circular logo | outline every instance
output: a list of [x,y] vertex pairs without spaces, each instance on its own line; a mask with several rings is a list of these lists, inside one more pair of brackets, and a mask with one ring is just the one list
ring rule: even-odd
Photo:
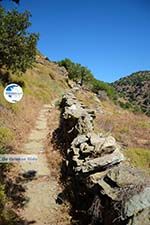
[[15,103],[20,101],[22,99],[23,95],[23,91],[22,88],[17,84],[13,83],[11,84],[10,84],[7,86],[6,87],[4,90],[4,96],[7,101],[11,103]]

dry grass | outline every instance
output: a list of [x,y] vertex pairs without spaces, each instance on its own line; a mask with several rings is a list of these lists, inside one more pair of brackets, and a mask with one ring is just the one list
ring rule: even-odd
[[69,209],[70,209],[70,205],[69,204],[65,204],[65,205],[62,206],[64,207],[61,207],[60,211],[57,217],[58,218],[56,224],[57,225],[71,225],[71,218],[68,213]]
[[[84,103],[84,104],[90,108],[96,109],[95,130],[98,132],[102,131],[103,132],[112,133],[115,138],[124,145],[129,147],[133,147],[150,148],[150,142],[149,138],[150,132],[150,121],[149,117],[148,117],[141,113],[142,114],[137,114],[132,112],[128,110],[125,110],[116,105],[111,101],[106,101],[98,102],[93,94],[87,91],[79,91],[76,95],[78,99]],[[102,109],[103,113],[99,112],[101,111]],[[101,110],[98,110],[98,108],[101,109]]]
[[[93,94],[87,91],[78,91],[77,98],[90,108],[96,109],[95,130],[97,132],[104,132],[112,134],[122,145],[126,147],[125,155],[129,158],[131,163],[135,166],[149,171],[150,165],[150,138],[149,140],[150,134],[150,118],[141,113],[141,114],[134,113],[128,110],[125,110],[116,105],[110,100],[106,101],[98,102]],[[99,112],[101,111],[102,109],[103,113]]]
[[94,93],[84,90],[81,89],[81,90],[76,93],[76,96],[79,101],[83,102],[83,105],[84,103],[87,107],[95,109],[96,108],[99,106],[100,106],[100,101],[99,103],[96,101],[97,99]]
[[[25,141],[30,130],[34,124],[36,118],[41,104],[32,97],[31,96],[27,96],[20,102],[18,106],[19,110],[18,109],[15,113],[13,110],[5,108],[4,109],[0,111],[0,115],[2,126],[8,129],[13,133],[13,137],[9,142],[9,146],[11,146],[14,152],[19,151],[20,151],[20,148],[23,142]],[[31,106],[32,104],[32,108]]]
[[[24,88],[24,94],[23,98],[19,103],[15,104],[10,104],[4,99],[3,94],[4,87],[0,83],[0,93],[1,91],[0,100],[0,127],[4,127],[10,130],[13,134],[14,138],[9,141],[9,145],[13,148],[15,152],[20,150],[22,143],[25,141],[30,130],[33,126],[37,117],[40,107],[45,103],[49,103],[57,97],[61,96],[64,91],[67,87],[67,84],[64,77],[58,73],[56,66],[49,62],[45,60],[41,56],[40,62],[35,64],[35,66],[24,74],[20,76],[15,75],[11,75],[12,82],[20,82],[24,85],[23,90]],[[53,79],[49,76],[53,73]]]
[[129,148],[125,150],[125,154],[129,160],[132,165],[138,168],[146,170],[150,175],[150,149],[136,148]]
[[129,147],[133,147],[150,148],[150,142],[149,138],[150,130],[150,121],[148,117],[143,114],[136,114],[127,110],[124,110],[110,102],[103,102],[102,105],[104,112],[103,114],[97,114],[96,122],[96,126],[97,130],[98,128],[107,132],[111,132],[119,142],[120,142],[124,145]]
[[48,119],[49,131],[48,138],[47,136],[46,150],[48,161],[49,166],[50,168],[51,174],[55,179],[59,180],[60,176],[60,172],[62,159],[62,155],[61,155],[60,151],[55,144],[56,143],[52,143],[53,141],[53,132],[58,128],[59,124],[59,117],[60,112],[56,109],[52,109],[51,113],[51,117]]

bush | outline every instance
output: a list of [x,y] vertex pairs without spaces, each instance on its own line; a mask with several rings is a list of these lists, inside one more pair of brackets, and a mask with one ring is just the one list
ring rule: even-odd
[[0,82],[4,87],[6,83],[7,85],[10,81],[11,83],[11,80],[10,73],[7,71],[1,69],[0,72]]
[[[7,206],[9,202],[9,201],[5,192],[5,188],[3,184],[0,184],[0,224],[3,225],[9,225],[24,224],[22,223],[21,222],[22,222],[18,217],[16,213],[8,207]],[[20,220],[20,223],[17,223],[19,222]]]
[[16,75],[15,74],[11,75],[10,81],[11,80],[9,83],[13,83],[17,84],[23,88],[25,88],[25,84],[24,77],[20,75]]
[[8,145],[9,143],[13,138],[13,134],[9,128],[4,127],[0,127],[0,148],[1,150],[3,146],[4,147]]
[[6,202],[6,197],[5,193],[4,186],[0,184],[0,212],[3,210]]
[[131,109],[132,108],[132,104],[129,102],[124,102],[118,101],[119,104],[121,108],[126,109]]
[[117,97],[117,94],[114,88],[110,85],[102,81],[96,80],[97,79],[93,79],[92,84],[92,90],[94,93],[98,93],[98,91],[102,90],[106,92],[109,98],[113,99],[114,101]]
[[130,161],[132,164],[134,166],[138,168],[146,169],[148,173],[149,172],[150,174],[150,149],[138,148],[130,148],[126,150],[125,153],[130,160]]

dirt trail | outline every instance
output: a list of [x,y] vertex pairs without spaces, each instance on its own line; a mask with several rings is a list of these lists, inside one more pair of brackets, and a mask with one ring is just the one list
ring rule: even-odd
[[52,112],[54,109],[54,102],[50,105],[44,105],[39,113],[39,117],[37,119],[36,124],[29,135],[27,142],[23,145],[23,154],[33,154],[37,155],[38,159],[36,162],[26,162],[21,164],[21,168],[22,172],[27,172],[32,170],[36,171],[36,175],[34,179],[26,183],[27,190],[25,195],[29,200],[21,214],[24,219],[28,221],[27,225],[28,224],[41,225],[47,224],[48,225],[54,225],[58,224],[57,221],[57,216],[59,215],[61,206],[56,203],[57,196],[61,191],[59,185],[55,179],[51,175],[47,160],[46,153],[44,148],[46,139],[49,132],[48,122],[47,121],[48,117],[51,117]]

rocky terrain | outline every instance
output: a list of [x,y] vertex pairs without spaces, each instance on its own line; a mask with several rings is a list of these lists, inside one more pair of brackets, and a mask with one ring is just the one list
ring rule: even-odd
[[71,203],[72,209],[73,224],[102,225],[125,225],[148,225],[150,221],[150,189],[148,177],[140,171],[132,167],[127,163],[121,148],[114,137],[100,133],[95,133],[93,124],[95,116],[94,111],[88,109],[76,99],[74,94],[75,88],[63,96],[60,106],[61,110],[60,126],[57,132],[58,141],[62,148],[65,161],[62,169],[63,173],[62,175],[65,186],[64,192]]
[[141,106],[140,107],[144,113],[145,112],[148,115],[150,115],[150,71],[142,71],[131,74],[130,76],[129,76],[122,78],[117,81],[113,83],[113,85],[117,91],[125,97],[125,99],[134,104],[137,106]]

